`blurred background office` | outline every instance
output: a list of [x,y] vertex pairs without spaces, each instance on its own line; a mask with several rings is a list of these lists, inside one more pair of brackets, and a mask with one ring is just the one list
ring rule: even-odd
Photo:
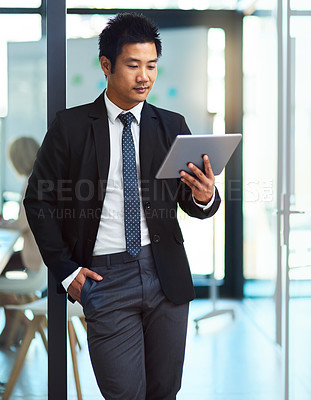
[[[14,230],[18,232],[21,240],[20,249],[17,249],[17,244],[9,259],[0,275],[0,305],[3,307],[7,305],[26,303],[32,300],[32,295],[28,296],[17,291],[11,292],[12,286],[15,290],[17,284],[24,287],[28,284],[26,282],[31,280],[36,276],[42,265],[43,261],[27,220],[25,210],[22,204],[26,189],[27,181],[31,173],[39,146],[36,140],[30,137],[21,137],[14,140],[9,146],[8,156],[17,174],[24,178],[24,187],[20,195],[21,199],[18,205],[19,210],[17,218],[5,219],[0,215],[0,228],[3,230]],[[5,326],[0,335],[0,347],[4,347],[9,345],[8,340],[11,335],[13,344],[18,344],[26,330],[28,319],[24,315],[20,320],[16,333],[12,332],[15,318],[16,318],[16,310],[5,310]]]
[[[311,162],[307,152],[311,147],[311,56],[309,39],[311,35],[311,1],[304,0],[134,0],[129,3],[121,0],[67,0],[66,30],[67,34],[67,107],[93,101],[106,86],[105,78],[100,69],[97,54],[97,36],[111,16],[119,11],[134,10],[151,17],[159,25],[163,43],[163,55],[159,61],[157,82],[149,98],[150,103],[183,113],[193,134],[218,134],[242,132],[243,141],[225,171],[216,180],[223,199],[221,210],[212,221],[195,221],[178,211],[198,298],[191,305],[184,382],[179,399],[248,400],[302,400],[311,398],[311,370],[309,361],[311,324],[309,309],[311,292],[311,194],[308,184],[311,180]],[[47,129],[47,99],[46,2],[42,0],[0,0],[0,209],[4,219],[17,218],[24,181],[16,175],[7,155],[9,145],[18,137],[30,134],[40,144]],[[47,360],[40,341],[34,340],[23,370],[12,397],[46,398]],[[81,381],[83,395],[88,399],[99,399],[89,370],[86,346],[81,346],[79,369],[89,378]],[[18,349],[0,353],[0,381],[6,382]],[[231,319],[231,313],[204,319],[196,325],[192,320],[215,310],[233,310],[235,318]],[[41,384],[34,383],[31,371],[34,360],[38,361]],[[69,394],[74,398],[76,392],[69,372]],[[3,309],[0,313],[0,327],[4,322]],[[80,336],[85,339],[83,329]]]

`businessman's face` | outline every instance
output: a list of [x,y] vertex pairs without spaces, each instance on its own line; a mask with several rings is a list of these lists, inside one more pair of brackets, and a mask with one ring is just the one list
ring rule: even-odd
[[131,109],[140,102],[144,101],[147,97],[152,88],[156,78],[157,72],[157,55],[156,48],[154,43],[136,43],[132,44],[124,44],[121,54],[117,57],[113,74],[111,71],[111,65],[110,60],[103,56],[100,60],[101,66],[107,77],[107,95],[110,100],[122,109],[127,110]]

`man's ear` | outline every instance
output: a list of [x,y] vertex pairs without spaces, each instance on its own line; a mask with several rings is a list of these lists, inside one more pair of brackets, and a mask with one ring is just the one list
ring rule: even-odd
[[111,73],[111,63],[109,59],[105,56],[101,56],[100,59],[100,64],[102,69],[106,76],[110,75]]

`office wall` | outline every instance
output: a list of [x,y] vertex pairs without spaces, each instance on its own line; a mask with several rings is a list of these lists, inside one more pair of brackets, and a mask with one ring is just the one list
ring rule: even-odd
[[[211,119],[207,111],[207,29],[203,27],[193,27],[195,28],[161,29],[161,36],[163,43],[163,54],[158,63],[158,76],[153,89],[149,96],[148,101],[160,107],[176,111],[184,115],[189,126],[193,133],[212,133]],[[106,80],[100,68],[97,56],[98,52],[98,38],[68,40],[67,83],[67,106],[72,106],[92,101],[106,86]]]
[[[207,29],[203,27],[177,29],[164,29],[160,31],[163,42],[163,55],[159,60],[157,80],[148,100],[155,105],[177,111],[184,115],[189,126],[193,133],[211,133],[212,123],[207,111]],[[45,40],[36,42],[8,43],[8,116],[3,120],[2,129],[2,143],[6,152],[11,142],[19,136],[33,136],[41,143],[46,131],[46,51]],[[67,47],[67,107],[73,106],[93,101],[102,91],[106,86],[106,80],[98,61],[98,38],[94,37],[89,39],[69,39]],[[23,180],[18,177],[10,164],[6,163],[3,178],[3,190],[7,191],[20,192],[24,184]]]
[[29,136],[34,137],[40,144],[46,129],[46,48],[44,40],[36,42],[20,42],[9,43],[7,48],[8,54],[8,116],[2,120],[2,131],[1,131],[3,151],[3,156],[6,156],[1,167],[5,170],[3,176],[2,190],[6,191],[21,192],[25,182],[23,178],[19,177],[8,160],[8,149],[11,143],[17,138],[23,136]]

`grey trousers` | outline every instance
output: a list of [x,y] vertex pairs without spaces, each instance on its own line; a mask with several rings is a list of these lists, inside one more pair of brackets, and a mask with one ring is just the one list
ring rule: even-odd
[[102,394],[106,400],[175,400],[181,384],[187,326],[188,310],[188,304],[176,305],[168,301],[162,292],[155,268],[150,246],[145,246],[135,259],[126,253],[118,253],[117,255],[93,257],[92,269],[104,277],[103,281],[97,282],[88,278],[83,286],[81,294],[81,300],[86,318],[88,342],[90,356],[97,382]]

